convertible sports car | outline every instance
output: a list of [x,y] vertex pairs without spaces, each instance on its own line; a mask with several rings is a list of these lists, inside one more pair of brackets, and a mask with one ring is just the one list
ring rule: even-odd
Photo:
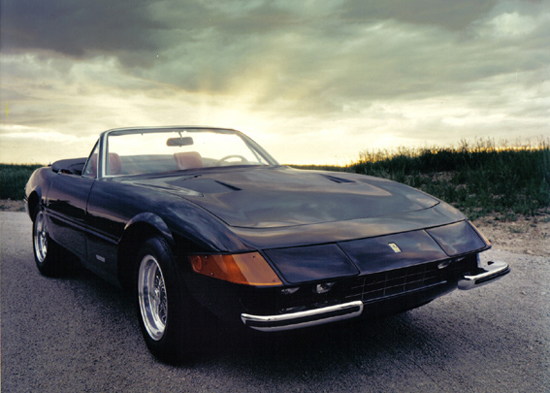
[[423,305],[453,290],[474,288],[507,274],[510,268],[502,262],[479,263],[478,253],[491,247],[487,239],[458,211],[442,201],[407,186],[387,180],[355,174],[292,169],[278,164],[264,149],[237,130],[180,126],[114,129],[102,133],[88,158],[62,160],[34,172],[26,186],[26,206],[33,223],[33,248],[37,266],[42,275],[53,276],[63,273],[68,255],[75,255],[88,270],[135,293],[139,322],[147,346],[156,357],[167,360],[186,355],[193,342],[192,331],[200,324],[196,318],[205,309],[226,322],[268,332],[301,328],[363,316],[372,317],[400,312]]

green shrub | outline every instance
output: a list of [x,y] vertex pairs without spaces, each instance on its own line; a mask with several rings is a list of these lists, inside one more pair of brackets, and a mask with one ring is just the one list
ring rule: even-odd
[[35,169],[41,167],[41,165],[20,165],[0,164],[0,198],[3,199],[22,200],[24,196],[24,186]]

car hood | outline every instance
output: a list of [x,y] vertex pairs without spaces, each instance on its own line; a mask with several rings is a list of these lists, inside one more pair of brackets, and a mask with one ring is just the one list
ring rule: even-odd
[[255,167],[253,168],[225,168],[214,171],[203,170],[201,174],[134,180],[138,185],[151,187],[178,195],[201,207],[233,227],[252,228],[277,228],[375,217],[394,216],[409,212],[427,209],[437,205],[440,201],[410,187],[394,182],[377,178],[347,173],[299,170],[286,167]]

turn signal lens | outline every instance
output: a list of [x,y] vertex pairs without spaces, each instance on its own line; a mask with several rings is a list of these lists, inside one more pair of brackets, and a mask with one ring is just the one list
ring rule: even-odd
[[190,260],[193,270],[197,273],[207,276],[239,284],[258,286],[273,286],[282,285],[281,281],[277,275],[265,260],[258,252],[253,253],[224,255],[191,255]]
[[477,233],[488,246],[491,246],[491,243],[487,237],[471,222],[470,223],[470,224],[474,229]]

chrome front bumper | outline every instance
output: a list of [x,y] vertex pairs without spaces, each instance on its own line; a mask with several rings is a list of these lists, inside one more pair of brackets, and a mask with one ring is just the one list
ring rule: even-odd
[[278,331],[289,330],[349,319],[361,315],[364,306],[362,301],[355,301],[353,302],[299,312],[278,315],[264,316],[251,315],[245,313],[241,314],[241,319],[246,326],[256,330],[273,332]]
[[459,280],[458,284],[458,288],[462,290],[469,290],[489,283],[497,279],[502,277],[510,272],[510,268],[506,263],[500,262],[488,262],[487,266],[482,267],[483,272],[473,275],[465,275]]
[[[245,313],[241,314],[241,320],[247,326],[255,330],[272,332],[296,329],[349,319],[360,316],[363,313],[364,305],[362,301],[354,301],[352,302],[304,311],[284,314],[263,316],[259,315],[253,315]],[[458,288],[462,290],[468,290],[484,285],[504,276],[510,272],[510,268],[506,263],[500,262],[488,262],[487,266],[480,267],[480,273],[473,275],[464,275],[458,282]]]

